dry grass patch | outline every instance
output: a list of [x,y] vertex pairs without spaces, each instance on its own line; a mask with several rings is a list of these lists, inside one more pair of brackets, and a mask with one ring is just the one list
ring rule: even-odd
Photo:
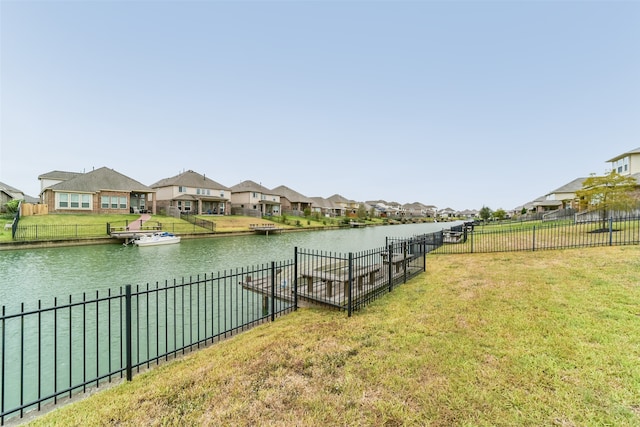
[[429,256],[427,272],[348,319],[345,313],[305,309],[135,377],[134,381],[100,393],[40,418],[34,425],[222,425],[313,426],[322,425],[443,426],[462,425],[485,426],[595,425],[640,426],[640,327],[640,286],[636,275],[640,265],[640,247],[615,247],[529,253]]

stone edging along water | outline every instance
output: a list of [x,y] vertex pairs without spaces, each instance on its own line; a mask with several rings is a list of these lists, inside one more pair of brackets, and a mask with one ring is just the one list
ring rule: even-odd
[[[73,246],[93,245],[102,244],[121,244],[122,242],[111,237],[94,238],[74,239],[43,240],[41,241],[0,242],[0,251],[5,250],[34,249],[32,248],[49,248]],[[256,233],[250,229],[246,231],[237,231],[206,233],[179,234],[181,238],[188,239],[211,238],[233,237],[234,236],[255,235]],[[321,227],[311,227],[301,228],[279,229],[278,233],[304,232],[307,231],[322,231],[343,229],[349,227],[339,226],[323,226]],[[374,226],[395,225],[397,224],[370,224],[369,226]],[[396,225],[402,225],[401,223]]]

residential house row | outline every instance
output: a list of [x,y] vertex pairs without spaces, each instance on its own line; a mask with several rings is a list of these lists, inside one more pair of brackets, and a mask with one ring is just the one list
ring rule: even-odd
[[[450,208],[438,209],[434,206],[418,203],[402,204],[380,200],[376,201],[357,202],[336,194],[328,198],[305,196],[284,185],[270,189],[252,181],[244,181],[232,187],[225,186],[203,175],[190,170],[147,186],[110,168],[103,167],[84,173],[53,171],[40,175],[40,197],[36,201],[10,185],[0,183],[0,207],[4,207],[9,200],[16,199],[44,203],[52,213],[69,213],[73,212],[100,213],[153,212],[174,215],[186,213],[219,215],[240,214],[258,216],[280,215],[284,213],[300,215],[307,210],[323,216],[357,216],[362,208],[368,215],[398,217],[457,217],[472,218],[478,215],[476,210],[456,211]],[[524,210],[528,212],[546,212],[559,209],[578,208],[576,193],[581,188],[586,177],[580,177],[522,206],[515,208],[513,213],[517,214]],[[611,169],[623,175],[633,176],[640,184],[640,147],[608,159]]]
[[[589,177],[579,177],[521,206],[515,208],[513,213],[517,214],[524,210],[533,213],[538,213],[547,212],[565,209],[579,210],[579,200],[575,192],[583,188],[583,183]],[[634,149],[616,156],[606,161],[609,165],[609,171],[614,171],[623,176],[630,176],[636,179],[640,188],[640,147]]]
[[0,194],[3,198],[2,206],[9,200],[19,198],[29,202],[46,204],[50,213],[163,213],[176,216],[182,213],[221,215],[239,214],[253,216],[265,216],[286,214],[303,215],[306,210],[314,215],[329,217],[344,216],[357,216],[364,209],[367,215],[397,217],[414,217],[457,216],[457,212],[449,208],[438,211],[435,206],[422,204],[417,202],[403,205],[393,202],[379,201],[357,202],[336,194],[328,198],[306,196],[284,185],[271,189],[249,180],[228,187],[202,174],[189,170],[172,177],[166,178],[147,186],[106,166],[87,172],[50,171],[39,176],[40,188],[40,198],[33,200],[18,190],[0,183]]

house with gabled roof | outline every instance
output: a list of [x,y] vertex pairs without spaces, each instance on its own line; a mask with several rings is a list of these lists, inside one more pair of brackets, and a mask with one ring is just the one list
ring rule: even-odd
[[357,212],[359,207],[359,203],[352,200],[347,199],[339,194],[335,194],[326,199],[333,203],[335,207],[341,211],[335,214],[339,216],[350,216],[352,217],[357,216]]
[[[78,174],[43,189],[41,196],[41,200],[48,205],[48,213],[105,213],[110,214],[129,213],[135,211],[148,211],[155,212],[154,190],[147,186],[112,169],[104,167],[86,173]],[[48,175],[44,173],[41,177]]]
[[539,200],[534,203],[537,212],[545,212],[560,209],[578,209],[579,203],[576,194],[577,191],[583,188],[583,184],[587,177],[581,177],[575,179],[568,183],[552,191]]
[[286,186],[282,185],[271,190],[273,193],[279,195],[282,208],[282,212],[298,216],[304,216],[305,209],[311,209],[313,204],[313,200],[297,192]]
[[619,174],[624,176],[627,175],[631,175],[640,174],[640,147],[629,151],[616,156],[606,161],[611,164],[612,171],[615,171]]
[[451,218],[455,217],[456,211],[449,207],[448,207],[438,211],[438,217],[447,218]]
[[40,181],[40,194],[42,194],[45,189],[61,182],[63,182],[76,177],[83,174],[82,172],[78,172],[60,171],[56,170],[49,172],[45,173],[38,176],[38,180]]
[[312,206],[311,208],[313,213],[317,213],[323,216],[328,217],[332,217],[336,216],[335,207],[333,203],[326,199],[321,197],[309,197],[312,202]]
[[402,206],[407,215],[411,216],[420,217],[427,217],[430,213],[433,214],[433,212],[429,210],[427,206],[419,202],[414,202],[412,203],[408,203]]
[[280,196],[267,188],[250,180],[246,180],[230,188],[231,192],[231,206],[234,214],[253,216],[260,216],[281,215],[281,207]]
[[0,183],[0,212],[6,212],[6,204],[14,200],[25,200],[25,194],[20,190],[10,186],[1,182]]
[[163,179],[151,185],[156,192],[156,198],[157,208],[165,213],[170,214],[174,211],[182,213],[221,215],[231,215],[231,209],[226,209],[231,200],[231,189],[199,173],[189,170],[175,176]]

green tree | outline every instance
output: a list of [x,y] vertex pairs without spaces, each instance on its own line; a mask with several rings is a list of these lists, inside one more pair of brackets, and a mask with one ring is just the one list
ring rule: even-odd
[[360,203],[357,212],[358,219],[365,219],[367,216],[367,212],[365,207],[364,204]]
[[19,205],[22,200],[17,199],[13,199],[5,204],[8,213],[15,214],[18,210]]
[[501,208],[498,208],[493,214],[494,217],[499,220],[503,220],[506,216],[507,215],[505,210]]
[[479,214],[482,220],[486,221],[491,218],[492,214],[492,210],[489,207],[483,206],[480,210]]
[[603,223],[603,228],[606,228],[606,224],[608,217],[612,211],[626,211],[631,209],[637,202],[633,195],[634,190],[638,184],[635,178],[628,176],[623,176],[614,171],[607,175],[601,176],[592,173],[583,183],[582,189],[576,191],[576,196],[580,199],[580,208],[600,212]]
[[303,212],[304,212],[304,217],[307,218],[311,215],[311,210],[308,206],[307,208],[305,208]]

